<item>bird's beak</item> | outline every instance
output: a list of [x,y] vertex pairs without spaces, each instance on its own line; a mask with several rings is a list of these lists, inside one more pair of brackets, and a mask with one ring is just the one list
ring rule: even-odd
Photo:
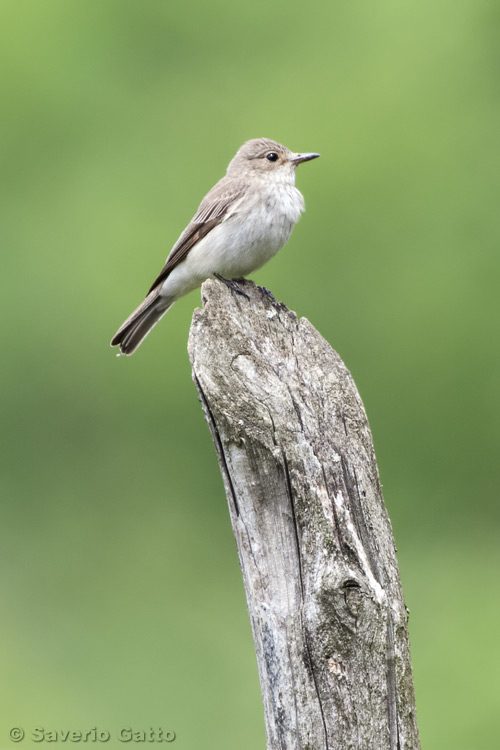
[[317,153],[300,153],[298,154],[293,154],[289,160],[292,164],[297,165],[304,162],[317,158],[321,155]]

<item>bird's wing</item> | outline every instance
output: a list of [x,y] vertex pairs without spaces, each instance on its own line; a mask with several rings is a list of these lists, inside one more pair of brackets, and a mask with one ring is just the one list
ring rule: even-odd
[[243,183],[236,183],[232,180],[229,186],[224,178],[210,190],[201,203],[194,217],[181,235],[171,251],[162,270],[150,288],[149,293],[159,286],[176,266],[185,259],[192,248],[198,242],[227,217],[229,211],[244,194],[247,186]]

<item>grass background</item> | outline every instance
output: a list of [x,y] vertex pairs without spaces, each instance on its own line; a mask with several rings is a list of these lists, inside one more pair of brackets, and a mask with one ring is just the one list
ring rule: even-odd
[[241,143],[250,137],[273,137],[295,150],[318,150],[323,158],[299,169],[298,182],[308,209],[284,251],[254,277],[319,329],[350,367],[368,410],[408,604],[421,742],[427,750],[489,750],[499,744],[499,510],[498,497],[499,405],[498,293],[500,221],[498,208],[500,151],[499,49],[500,9],[497,0],[343,1],[165,2],[161,0],[1,0],[0,21],[2,322],[2,493],[1,747],[10,747],[10,726],[110,730],[115,748],[118,727],[175,729],[179,749],[248,750],[266,744],[257,673],[236,552],[215,456],[190,377],[186,340],[197,292],[180,301],[134,357],[116,359],[107,341],[144,294],[181,230]]

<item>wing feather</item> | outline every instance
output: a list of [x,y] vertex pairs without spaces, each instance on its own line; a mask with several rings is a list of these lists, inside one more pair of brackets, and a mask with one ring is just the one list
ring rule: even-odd
[[190,250],[217,225],[233,214],[232,210],[245,193],[247,186],[243,183],[236,183],[232,179],[229,184],[226,176],[212,188],[202,201],[194,217],[181,235],[171,251],[162,270],[150,288],[149,293],[158,287],[168,276],[175,267],[186,258]]

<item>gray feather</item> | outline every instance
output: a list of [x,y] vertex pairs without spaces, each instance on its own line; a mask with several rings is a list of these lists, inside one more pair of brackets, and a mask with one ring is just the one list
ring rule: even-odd
[[128,355],[133,353],[147,335],[173,304],[173,302],[159,296],[157,289],[147,296],[143,303],[129,316],[116,333],[111,342],[111,346],[119,345],[122,353]]

